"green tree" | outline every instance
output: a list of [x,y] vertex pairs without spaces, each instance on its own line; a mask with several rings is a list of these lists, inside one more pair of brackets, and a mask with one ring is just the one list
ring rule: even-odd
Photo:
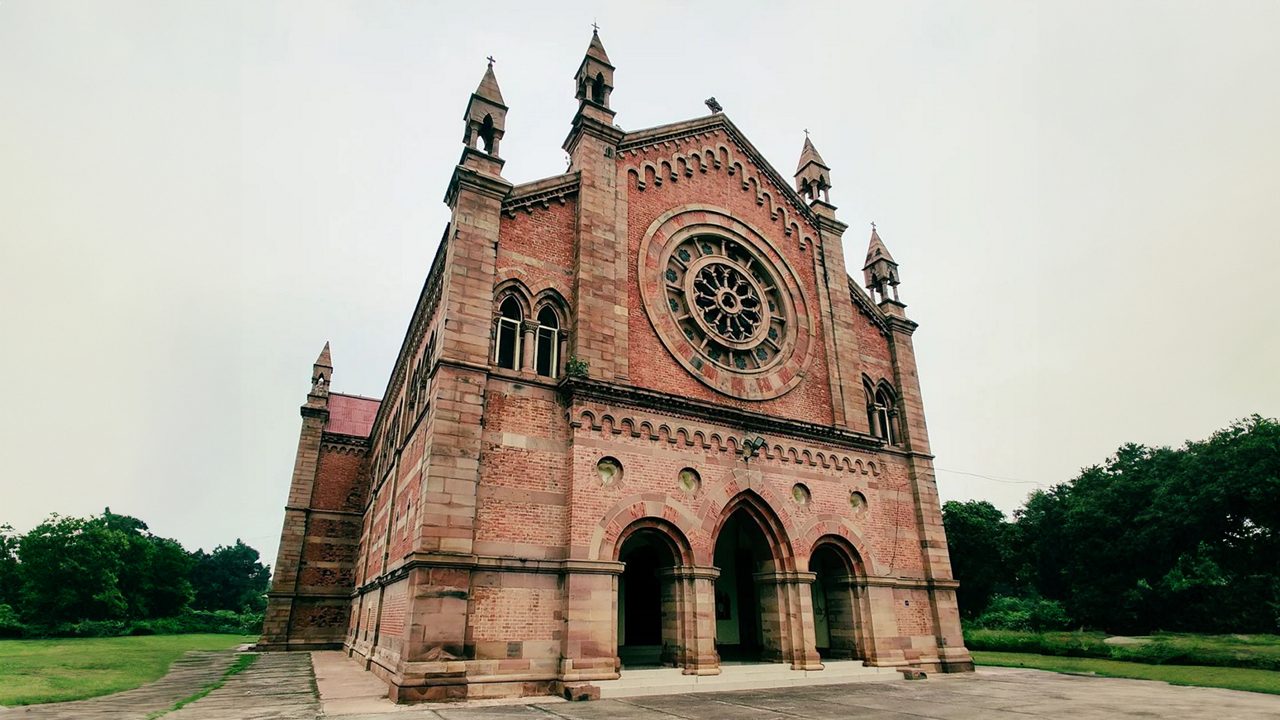
[[16,605],[19,598],[19,587],[20,583],[18,559],[18,546],[20,537],[9,524],[0,525],[0,605]]
[[1124,444],[1104,464],[1085,468],[1075,479],[1033,495],[1015,515],[1014,546],[1026,587],[1047,598],[1061,601],[1071,617],[1090,627],[1132,633],[1161,629],[1215,632],[1274,632],[1280,628],[1280,423],[1256,415],[1232,424],[1204,441],[1189,442],[1177,449]]
[[191,576],[195,591],[194,608],[202,610],[230,610],[238,612],[259,612],[265,608],[265,596],[270,578],[270,569],[259,561],[259,552],[238,539],[233,546],[218,546],[211,554],[198,549],[193,555],[195,563]]
[[194,595],[189,575],[195,561],[176,541],[152,535],[144,522],[137,518],[113,513],[107,507],[102,516],[94,520],[121,537],[123,544],[120,556],[121,563],[117,581],[118,586],[128,605],[128,617],[135,619],[169,617],[177,614],[187,606]]
[[140,519],[112,513],[108,507],[101,516],[87,519],[53,516],[17,541],[17,606],[26,622],[43,626],[86,620],[125,620],[174,616],[186,608],[193,594],[189,576],[194,561],[178,542],[153,535]]
[[117,586],[125,540],[121,533],[110,530],[102,523],[80,518],[64,517],[55,514],[22,537],[18,546],[21,582],[20,592],[20,612],[26,622],[39,625],[48,625],[85,619],[92,620],[120,619],[126,616],[129,604]]
[[1015,579],[1010,563],[1011,551],[1009,544],[1011,527],[1002,512],[989,502],[975,500],[966,502],[948,501],[943,505],[942,514],[954,576],[961,582],[957,597],[962,617],[971,618],[983,613],[996,593],[1010,593]]

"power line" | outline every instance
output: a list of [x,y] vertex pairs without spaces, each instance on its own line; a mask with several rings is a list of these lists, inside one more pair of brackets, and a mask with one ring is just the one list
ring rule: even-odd
[[1013,478],[1005,478],[970,472],[949,469],[938,467],[934,469],[938,471],[974,477],[1007,484],[1024,484],[1035,485],[1048,488],[1049,484],[1039,481],[1024,480]]

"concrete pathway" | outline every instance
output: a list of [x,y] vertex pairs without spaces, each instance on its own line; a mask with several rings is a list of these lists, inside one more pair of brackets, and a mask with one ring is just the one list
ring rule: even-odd
[[164,715],[160,720],[314,720],[321,715],[310,659],[307,653],[263,653],[249,668],[227,679],[224,685],[203,698],[176,711]]
[[144,718],[150,713],[171,708],[176,702],[193,694],[222,676],[235,659],[235,651],[190,651],[174,662],[165,676],[153,682],[131,690],[86,700],[6,708],[0,707],[0,719],[20,718],[32,720],[77,720],[81,718],[99,718],[106,720]]

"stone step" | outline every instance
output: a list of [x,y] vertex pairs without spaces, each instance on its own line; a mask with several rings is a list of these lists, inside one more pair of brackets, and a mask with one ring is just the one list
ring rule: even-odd
[[805,671],[792,670],[787,664],[755,664],[722,666],[721,674],[708,676],[684,675],[679,668],[660,668],[623,671],[619,679],[599,682],[602,698],[612,698],[696,692],[711,692],[783,687],[839,684],[855,682],[890,682],[903,680],[901,674],[892,668],[865,667],[860,661],[827,662],[823,670]]
[[[731,665],[721,665],[721,676],[746,677],[772,677],[793,678],[797,673],[811,675],[821,675],[825,677],[836,675],[861,675],[888,672],[888,669],[877,668],[864,666],[860,661],[825,662],[823,670],[803,671],[792,670],[788,664],[780,663],[770,663]],[[633,678],[636,682],[643,679],[646,683],[650,680],[676,681],[687,677],[680,668],[640,668],[628,669],[624,667],[622,671],[622,679]]]

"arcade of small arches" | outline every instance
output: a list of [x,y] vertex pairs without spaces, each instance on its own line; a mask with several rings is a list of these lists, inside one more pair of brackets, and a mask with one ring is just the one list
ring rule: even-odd
[[496,304],[497,312],[493,320],[493,349],[491,360],[496,367],[509,370],[531,372],[543,377],[556,378],[562,374],[563,349],[566,338],[566,304],[553,290],[545,291],[536,298],[531,298],[521,285],[514,282],[499,290]]
[[669,519],[647,516],[634,519],[619,532],[607,551],[625,566],[617,581],[615,637],[618,661],[623,669],[662,665],[683,667],[686,673],[703,674],[716,672],[721,662],[789,662],[793,669],[817,669],[825,659],[874,659],[867,622],[871,616],[865,581],[867,574],[862,557],[847,535],[824,525],[815,539],[806,537],[807,557],[795,554],[787,529],[764,497],[746,489],[724,505],[714,526],[709,567],[705,551],[695,552],[684,532]]

